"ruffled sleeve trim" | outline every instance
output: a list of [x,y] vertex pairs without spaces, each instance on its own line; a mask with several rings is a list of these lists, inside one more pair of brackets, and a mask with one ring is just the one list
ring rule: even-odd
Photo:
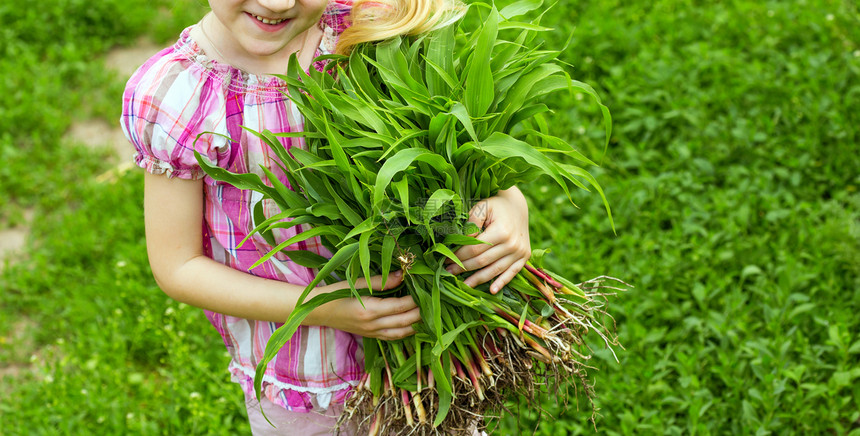
[[169,178],[177,178],[189,180],[199,180],[205,178],[206,174],[200,167],[181,169],[177,169],[168,162],[154,157],[146,155],[140,152],[136,152],[134,156],[135,164],[149,173],[156,175],[164,175]]

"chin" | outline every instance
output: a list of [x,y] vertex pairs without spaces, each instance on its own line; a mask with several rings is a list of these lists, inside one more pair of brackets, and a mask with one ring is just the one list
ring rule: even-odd
[[251,42],[246,45],[245,49],[247,53],[253,56],[262,57],[268,57],[274,55],[283,50],[286,44],[276,44],[269,42]]

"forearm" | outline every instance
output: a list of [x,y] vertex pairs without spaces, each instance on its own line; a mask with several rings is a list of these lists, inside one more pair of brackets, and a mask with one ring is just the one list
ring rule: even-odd
[[[166,294],[177,300],[197,307],[240,318],[279,322],[284,322],[294,310],[305,287],[262,278],[237,270],[206,257],[202,250],[203,185],[201,181],[188,181],[147,174],[145,178],[145,197],[144,202],[147,245],[151,269],[159,285]],[[395,340],[414,334],[413,323],[420,321],[420,310],[409,295],[398,298],[364,297],[361,303],[351,298],[332,301],[315,309],[303,321],[303,325],[323,325],[363,336]],[[383,288],[381,276],[373,276],[369,285],[362,277],[355,282],[356,288],[391,289],[402,283],[402,274],[390,274]],[[341,282],[315,288],[309,293],[307,300],[321,294],[349,287],[349,283]]]
[[[159,285],[166,294],[179,301],[198,307],[241,318],[283,322],[294,309],[304,287],[258,277],[226,266],[205,256],[202,249],[203,186],[201,181],[188,181],[147,174],[145,180],[145,205],[146,237],[151,269]],[[309,316],[304,324],[311,325],[325,324],[326,320],[324,305]],[[329,287],[313,289],[311,297],[334,288]]]
[[[305,287],[259,277],[230,268],[200,254],[189,259],[177,267],[164,271],[153,270],[157,283],[167,295],[181,302],[197,307],[232,316],[249,319],[278,322],[284,322],[295,307]],[[325,325],[325,306],[310,314],[302,324],[309,325]],[[328,287],[320,287],[313,290],[306,300],[323,292],[329,291]]]
[[[237,317],[267,321],[284,322],[294,309],[304,287],[258,277],[235,270],[203,256],[196,256],[165,276],[165,271],[156,274],[156,279],[164,291],[175,299],[202,308]],[[409,295],[402,297],[383,298],[364,296],[361,303],[352,298],[334,300],[315,309],[302,321],[302,325],[320,325],[334,328],[363,336],[393,340],[400,339],[415,333],[412,324],[421,321],[419,308]],[[401,284],[402,274],[392,273],[383,288],[381,276],[373,276],[372,289],[391,289]],[[317,295],[349,287],[345,281],[315,288],[309,293],[308,300]],[[368,286],[362,277],[354,284],[360,289]]]

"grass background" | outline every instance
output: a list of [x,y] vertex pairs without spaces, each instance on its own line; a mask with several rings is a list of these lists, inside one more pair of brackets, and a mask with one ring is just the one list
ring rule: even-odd
[[[611,201],[618,234],[613,233],[596,196],[580,194],[573,209],[557,190],[538,180],[523,188],[529,198],[534,248],[552,247],[549,264],[571,277],[586,278],[606,273],[627,279],[637,286],[612,304],[625,350],[619,353],[620,365],[603,351],[593,360],[600,413],[599,434],[860,434],[860,156],[860,11],[854,1],[603,1],[561,2],[543,20],[557,30],[547,37],[549,47],[560,47],[574,34],[563,58],[573,65],[572,75],[595,86],[613,112],[615,128],[605,156],[598,113],[587,99],[558,94],[548,103],[557,109],[550,125],[603,165],[594,171]],[[142,35],[168,45],[181,28],[200,18],[206,6],[197,0],[58,0],[38,11],[0,4],[0,223],[7,227],[23,222],[25,208],[36,210],[26,252],[0,273],[0,414],[3,434],[235,434],[247,432],[240,389],[228,382],[224,349],[200,310],[171,301],[155,285],[147,265],[143,235],[141,174],[135,170],[103,183],[95,177],[111,168],[107,153],[61,139],[74,120],[99,116],[116,123],[124,80],[105,69],[100,57],[115,45],[131,45]],[[558,418],[541,420],[535,407],[521,404],[517,413],[502,420],[495,434],[517,434],[516,426],[544,435],[593,433],[587,412],[546,400],[541,407]],[[32,22],[53,23],[34,32]]]

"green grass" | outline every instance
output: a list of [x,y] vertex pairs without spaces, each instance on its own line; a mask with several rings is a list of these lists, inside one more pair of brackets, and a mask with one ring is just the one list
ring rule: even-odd
[[[600,411],[596,428],[605,434],[860,434],[860,227],[860,137],[860,12],[854,2],[814,0],[793,2],[606,1],[562,2],[543,21],[559,29],[549,46],[559,47],[574,33],[565,55],[575,77],[594,85],[614,114],[615,130],[598,176],[612,204],[618,234],[612,233],[597,195],[577,197],[578,210],[570,207],[558,191],[540,180],[524,188],[531,203],[533,247],[553,247],[547,262],[567,276],[585,278],[606,273],[630,280],[637,288],[612,302],[625,350],[618,365],[603,351],[592,361]],[[163,42],[194,17],[186,8],[160,29],[145,29],[145,22],[158,10],[141,1],[102,1],[97,8],[83,1],[64,0],[48,14],[66,25],[34,35],[12,8],[0,6],[3,78],[0,82],[0,216],[15,220],[24,205],[37,208],[31,245],[23,261],[5,269],[0,277],[0,367],[33,365],[18,376],[3,378],[0,405],[4,434],[80,434],[89,430],[107,434],[236,434],[246,429],[241,392],[228,381],[223,346],[201,311],[175,303],[157,289],[148,270],[143,239],[141,174],[135,172],[99,185],[93,177],[106,169],[103,157],[59,140],[76,112],[118,118],[120,79],[105,72],[96,57],[115,44],[129,44],[144,30]],[[550,125],[597,160],[603,153],[599,115],[586,99],[562,96],[549,103],[558,109]],[[592,433],[588,410],[559,406],[549,399],[542,406],[558,418],[540,421],[538,435]],[[534,407],[523,406],[517,416],[504,419],[497,434],[511,434],[516,424],[532,430],[538,422]],[[22,325],[37,326],[31,334],[13,332]]]
[[[117,45],[131,45],[145,30],[149,37],[166,44],[175,39],[179,29],[196,21],[203,10],[200,0],[169,1],[165,0],[146,1],[102,0],[95,2],[83,0],[59,0],[41,8],[23,8],[13,2],[0,3],[0,67],[4,74],[0,80],[0,155],[3,163],[0,167],[0,219],[20,220],[20,208],[38,206],[54,208],[62,204],[70,185],[104,167],[105,155],[94,155],[82,147],[76,149],[60,140],[73,121],[97,115],[117,123],[123,85],[128,78],[120,78],[105,69],[99,57]],[[52,23],[36,27],[35,23]]]

